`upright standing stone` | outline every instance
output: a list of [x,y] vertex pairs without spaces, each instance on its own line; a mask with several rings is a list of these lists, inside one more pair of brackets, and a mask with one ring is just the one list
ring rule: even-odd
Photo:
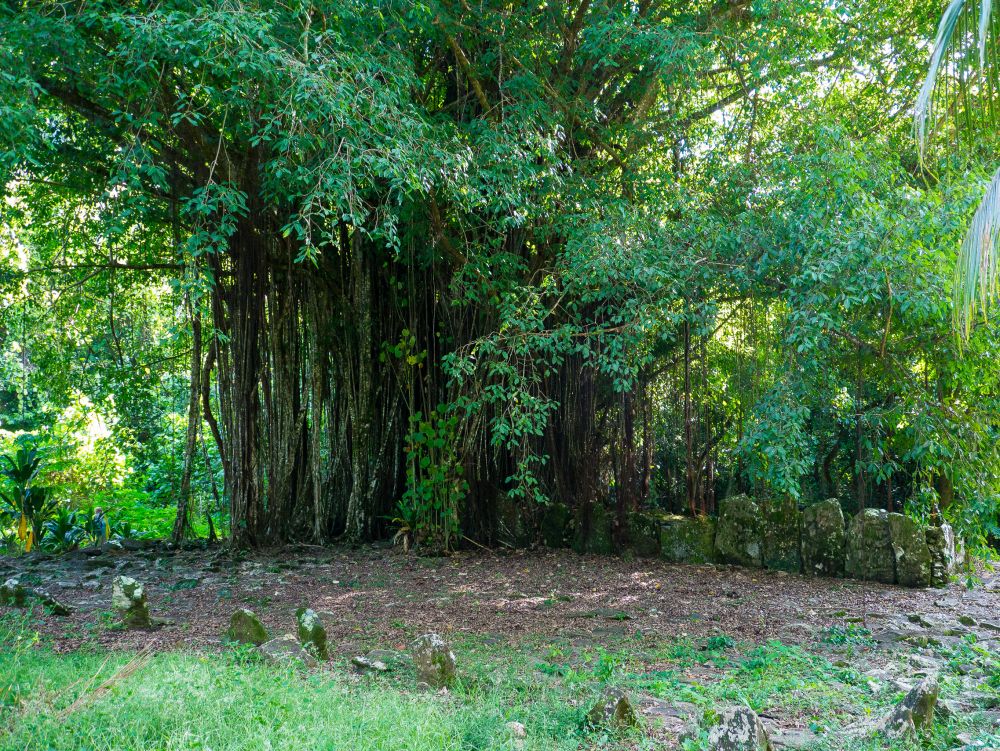
[[269,640],[268,630],[251,610],[244,608],[239,608],[231,615],[230,626],[226,636],[232,641],[259,646]]
[[790,497],[782,500],[769,502],[764,507],[763,562],[766,568],[798,573],[801,569],[800,548],[801,514],[796,500]]
[[891,584],[895,582],[895,555],[892,544],[887,511],[879,509],[866,509],[853,518],[848,528],[846,569],[848,575],[854,578]]
[[931,586],[944,587],[948,585],[951,577],[957,570],[958,562],[955,537],[952,527],[945,522],[938,526],[930,526],[925,531],[925,538],[928,546],[931,562]]
[[297,612],[298,636],[304,648],[313,653],[320,660],[324,661],[328,660],[327,637],[326,631],[319,617],[311,608],[300,608]]
[[718,721],[708,729],[708,750],[713,751],[773,751],[773,746],[761,721],[753,710],[745,706],[725,710],[718,716]]
[[915,736],[917,730],[926,730],[931,728],[933,724],[934,714],[939,694],[939,686],[936,676],[928,676],[911,689],[889,717],[885,721],[884,728],[889,734],[903,736]]
[[619,688],[608,688],[603,693],[587,715],[588,724],[595,727],[617,730],[621,730],[636,726],[639,722],[636,712],[627,694]]
[[738,495],[722,501],[715,539],[715,548],[720,558],[726,562],[751,567],[758,567],[762,566],[763,518],[761,510],[756,501],[745,495]]
[[927,587],[931,584],[932,561],[924,530],[912,519],[900,513],[891,513],[887,515],[895,561],[896,579],[899,584],[909,587]]
[[846,544],[845,519],[841,505],[837,499],[828,499],[806,507],[802,515],[801,530],[801,551],[803,570],[807,575],[839,577],[844,576],[845,566]]
[[113,580],[112,601],[113,608],[118,611],[124,624],[130,628],[151,628],[152,622],[143,585],[130,577],[118,576]]
[[436,633],[429,633],[416,638],[411,647],[413,662],[421,681],[432,687],[437,688],[448,686],[453,682],[456,676],[456,659],[448,643]]
[[715,543],[716,523],[714,518],[707,516],[688,517],[675,515],[662,518],[660,525],[660,557],[671,562],[704,564],[716,561]]

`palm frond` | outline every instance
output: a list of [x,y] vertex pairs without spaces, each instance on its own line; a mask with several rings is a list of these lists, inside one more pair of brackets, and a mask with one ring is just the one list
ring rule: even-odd
[[976,315],[981,311],[985,318],[989,306],[996,300],[1000,279],[997,250],[1000,243],[1000,170],[996,171],[973,218],[962,245],[955,271],[953,286],[955,327],[964,338],[968,338]]
[[[928,69],[927,76],[921,88],[915,105],[914,120],[914,133],[923,159],[928,133],[928,128],[932,125],[934,94],[939,84],[948,52],[952,48],[958,23],[966,6],[967,0],[951,0],[940,21]],[[984,0],[988,4],[991,0]]]
[[992,0],[982,0],[977,37],[980,56],[980,67],[985,68],[987,64],[987,43],[989,36],[992,6]]

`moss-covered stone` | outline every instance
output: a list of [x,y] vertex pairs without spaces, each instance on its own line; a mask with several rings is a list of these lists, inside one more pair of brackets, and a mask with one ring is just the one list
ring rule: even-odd
[[946,587],[952,577],[957,571],[958,563],[955,534],[951,526],[946,523],[936,526],[930,526],[925,531],[925,537],[931,560],[931,570],[930,585],[938,587]]
[[582,506],[578,513],[574,549],[579,553],[609,554],[613,552],[612,527],[612,513],[599,502]]
[[903,586],[914,587],[928,587],[931,582],[931,557],[924,530],[911,518],[899,513],[891,513],[887,515],[895,561],[896,581]]
[[708,516],[689,517],[670,515],[660,519],[660,557],[671,562],[688,563],[713,563],[716,559],[715,544],[716,520]]
[[721,504],[715,539],[715,549],[720,559],[726,562],[751,567],[758,567],[762,566],[763,528],[763,516],[760,508],[754,500],[745,495],[737,495],[724,500]]
[[252,611],[245,608],[239,608],[231,615],[230,626],[226,636],[232,641],[259,646],[270,639],[267,629]]
[[808,575],[836,577],[842,577],[845,571],[846,543],[845,519],[841,505],[837,499],[828,499],[806,507],[802,514],[801,529],[801,545],[802,571]]
[[533,543],[534,531],[529,514],[523,503],[505,496],[499,500],[497,508],[497,539],[504,545],[515,548],[527,548]]
[[659,555],[660,549],[659,520],[657,516],[650,513],[637,512],[628,514],[628,533],[629,547],[638,557],[655,557]]
[[327,644],[327,634],[324,626],[318,615],[310,608],[300,608],[296,614],[299,640],[304,648],[320,660],[325,661],[329,659]]
[[572,513],[568,506],[562,503],[551,503],[543,509],[541,517],[541,537],[544,544],[550,548],[561,548],[569,546],[573,538],[573,532],[574,526]]
[[854,578],[889,583],[895,583],[895,560],[887,512],[880,509],[865,509],[851,520],[847,533],[847,544],[846,569],[847,575]]
[[800,535],[801,515],[797,502],[792,498],[764,503],[763,563],[766,568],[798,573],[801,569],[800,548]]

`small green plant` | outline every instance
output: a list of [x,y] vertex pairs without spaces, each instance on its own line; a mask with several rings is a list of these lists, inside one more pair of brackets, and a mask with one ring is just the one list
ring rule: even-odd
[[835,624],[825,629],[821,640],[826,643],[830,644],[845,645],[870,645],[875,643],[871,636],[871,630],[859,624],[850,622],[843,625]]

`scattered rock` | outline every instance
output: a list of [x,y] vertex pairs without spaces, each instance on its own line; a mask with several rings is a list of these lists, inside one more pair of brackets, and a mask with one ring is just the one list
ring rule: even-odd
[[952,575],[958,570],[958,560],[956,552],[956,541],[953,529],[946,522],[938,526],[930,526],[925,531],[925,537],[930,557],[930,585],[938,587],[946,587]]
[[300,641],[306,649],[314,654],[319,660],[324,661],[329,659],[327,647],[327,636],[326,631],[319,617],[311,608],[300,608],[297,612],[298,635]]
[[900,736],[905,735],[915,735],[917,730],[925,730],[930,728],[933,723],[934,713],[939,693],[939,686],[936,676],[930,676],[925,678],[912,688],[884,723],[883,729],[887,734]]
[[817,735],[811,731],[806,729],[776,729],[769,731],[769,735],[773,748],[777,751],[803,751],[814,748],[817,744],[819,739]]
[[590,726],[614,729],[624,729],[639,725],[638,717],[627,693],[618,688],[607,688],[586,716]]
[[715,548],[720,558],[726,562],[751,567],[760,567],[762,563],[762,542],[763,530],[762,515],[758,504],[747,495],[737,495],[722,501],[715,539]]
[[449,644],[436,633],[429,633],[420,636],[415,639],[411,646],[413,661],[421,681],[432,687],[437,688],[448,686],[453,682],[456,676],[456,660]]
[[354,656],[351,661],[353,665],[361,671],[384,672],[388,672],[390,667],[383,661],[366,656]]
[[314,667],[318,665],[316,658],[302,647],[296,638],[290,634],[286,634],[259,645],[257,649],[268,663],[281,666],[290,665],[303,665],[307,667]]
[[514,738],[525,738],[527,735],[526,727],[522,723],[515,721],[510,721],[505,724],[505,727]]
[[802,515],[801,526],[801,551],[803,572],[809,575],[836,577],[843,577],[845,566],[845,520],[840,502],[836,498],[824,500],[806,507]]
[[118,611],[125,625],[130,628],[149,628],[153,625],[149,610],[143,585],[130,577],[124,576],[118,576],[113,580],[112,599],[112,607]]
[[801,571],[800,546],[800,538],[801,514],[796,500],[790,497],[780,501],[773,501],[766,504],[764,510],[763,553],[763,564],[766,568],[795,573]]
[[269,640],[268,630],[251,610],[244,608],[240,608],[233,613],[230,620],[230,626],[226,636],[232,641],[259,646]]
[[773,751],[773,747],[766,729],[755,712],[747,706],[726,709],[721,714],[710,710],[703,714],[700,721],[700,728],[707,731],[708,742],[707,747],[710,751]]
[[58,600],[58,599],[41,589],[31,590],[31,594],[41,602],[52,614],[60,616],[69,616],[72,612],[72,608]]
[[716,523],[714,518],[706,516],[690,517],[671,515],[660,519],[660,557],[672,562],[705,564],[716,561],[715,544]]
[[902,514],[890,513],[887,518],[895,561],[896,581],[901,585],[911,587],[926,587],[930,585],[932,574],[932,563],[930,551],[926,541],[926,534],[914,520]]
[[891,584],[895,582],[895,555],[892,544],[887,511],[880,509],[866,509],[852,519],[847,531],[846,554],[846,574],[854,578]]

